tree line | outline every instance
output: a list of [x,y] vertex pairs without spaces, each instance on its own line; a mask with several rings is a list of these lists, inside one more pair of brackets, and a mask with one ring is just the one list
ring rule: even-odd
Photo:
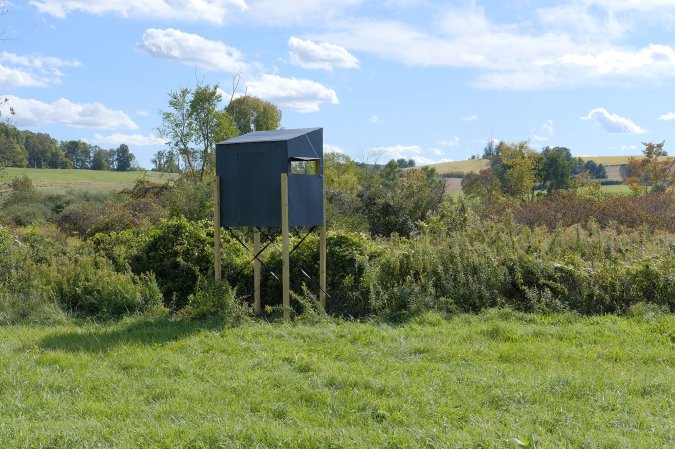
[[57,141],[47,133],[37,133],[27,130],[20,130],[8,123],[0,123],[0,167],[71,169],[109,170],[122,171],[127,171],[135,168],[135,156],[126,144],[122,144],[112,149],[105,149],[80,140]]
[[462,189],[466,195],[482,198],[490,202],[502,196],[521,199],[534,196],[536,190],[551,192],[580,186],[598,179],[606,178],[606,170],[603,165],[573,157],[570,150],[565,147],[546,147],[539,153],[530,148],[527,141],[509,144],[505,142],[494,143],[490,141],[484,150],[483,157],[490,162],[490,167],[477,172],[469,172],[462,181]]

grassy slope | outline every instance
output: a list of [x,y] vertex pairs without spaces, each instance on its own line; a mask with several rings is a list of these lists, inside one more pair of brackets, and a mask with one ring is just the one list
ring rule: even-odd
[[429,166],[435,168],[437,173],[441,174],[450,173],[466,173],[471,171],[478,172],[482,169],[489,167],[489,161],[485,159],[477,159],[475,160],[470,160],[446,162],[434,164],[430,164]]
[[170,321],[130,321],[110,326],[0,327],[0,447],[280,447],[287,448],[454,447],[515,448],[513,437],[535,435],[543,448],[665,447],[675,439],[673,416],[675,357],[672,345],[675,320],[671,314],[651,322],[613,316],[582,318],[573,316],[539,317],[496,311],[480,316],[460,316],[446,323],[431,314],[425,322],[398,327],[342,322],[311,325],[252,324],[232,329]]
[[[440,174],[458,172],[456,173],[466,173],[470,171],[478,172],[481,169],[489,167],[489,162],[485,159],[479,159],[477,160],[471,160],[446,162],[429,165],[435,169]],[[627,164],[629,156],[584,156],[580,158],[585,161],[590,160],[594,160],[596,163],[605,165],[607,167],[617,166],[616,170],[618,175],[618,166]],[[660,160],[665,160],[665,157],[661,157]]]
[[163,181],[174,179],[177,175],[147,171],[120,172],[108,171],[81,170],[38,169],[22,168],[7,168],[0,172],[0,183],[5,183],[16,177],[25,175],[29,177],[38,189],[45,190],[56,193],[62,193],[69,190],[110,191],[121,190],[134,184],[136,180],[144,176],[152,180]]

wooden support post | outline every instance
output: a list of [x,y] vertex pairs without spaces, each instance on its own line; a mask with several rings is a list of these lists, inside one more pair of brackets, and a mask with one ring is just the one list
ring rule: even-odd
[[220,177],[216,175],[214,182],[214,256],[214,277],[216,281],[221,281],[222,253],[221,237],[220,206]]
[[[261,264],[258,258],[254,259],[254,311],[257,315],[261,313],[261,294],[260,290],[261,278]],[[254,243],[253,247],[254,255],[257,255],[260,251],[261,244],[260,239],[260,231],[256,226],[254,229]]]
[[320,228],[320,285],[319,302],[324,311],[326,310],[326,292],[327,284],[326,279],[327,275],[326,262],[327,257],[326,236],[327,229],[326,228],[326,208],[325,189],[325,185],[322,184],[322,204],[323,214],[322,224]]
[[289,261],[289,214],[288,191],[288,173],[281,173],[281,212],[282,242],[282,304],[284,309],[283,316],[285,320],[290,320],[290,287],[289,282],[290,278]]

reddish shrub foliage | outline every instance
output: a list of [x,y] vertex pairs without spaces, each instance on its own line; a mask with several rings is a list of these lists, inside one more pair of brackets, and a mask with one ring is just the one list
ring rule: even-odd
[[569,191],[558,191],[553,194],[519,206],[513,209],[514,218],[516,222],[533,227],[540,226],[545,226],[551,229],[561,226],[566,227],[576,224],[585,224],[592,218],[603,228],[611,224],[634,228],[645,226],[649,228],[675,232],[675,198],[671,195],[654,193],[639,197],[613,196],[598,198],[585,197]]

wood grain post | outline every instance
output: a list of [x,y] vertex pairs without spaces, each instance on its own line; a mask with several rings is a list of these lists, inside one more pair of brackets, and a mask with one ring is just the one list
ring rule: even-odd
[[[327,266],[326,267],[327,256],[326,235],[327,231],[326,226],[326,208],[325,187],[325,183],[322,181],[322,205],[321,203],[322,211],[322,224],[320,228],[320,283],[319,302],[321,307],[324,311],[326,310]],[[316,161],[317,165],[317,174],[320,174],[320,161]]]
[[214,257],[214,277],[216,281],[221,281],[222,261],[221,229],[220,214],[220,177],[216,175],[214,183]]
[[[260,290],[261,278],[261,263],[257,256],[254,262],[254,311],[257,315],[261,313],[261,294]],[[258,255],[260,251],[261,246],[260,237],[260,231],[256,226],[254,229],[254,242],[253,249],[254,255]]]
[[281,173],[281,212],[282,242],[282,304],[284,309],[283,316],[285,320],[290,320],[290,287],[289,282],[290,278],[289,261],[289,213],[288,190],[288,173]]

